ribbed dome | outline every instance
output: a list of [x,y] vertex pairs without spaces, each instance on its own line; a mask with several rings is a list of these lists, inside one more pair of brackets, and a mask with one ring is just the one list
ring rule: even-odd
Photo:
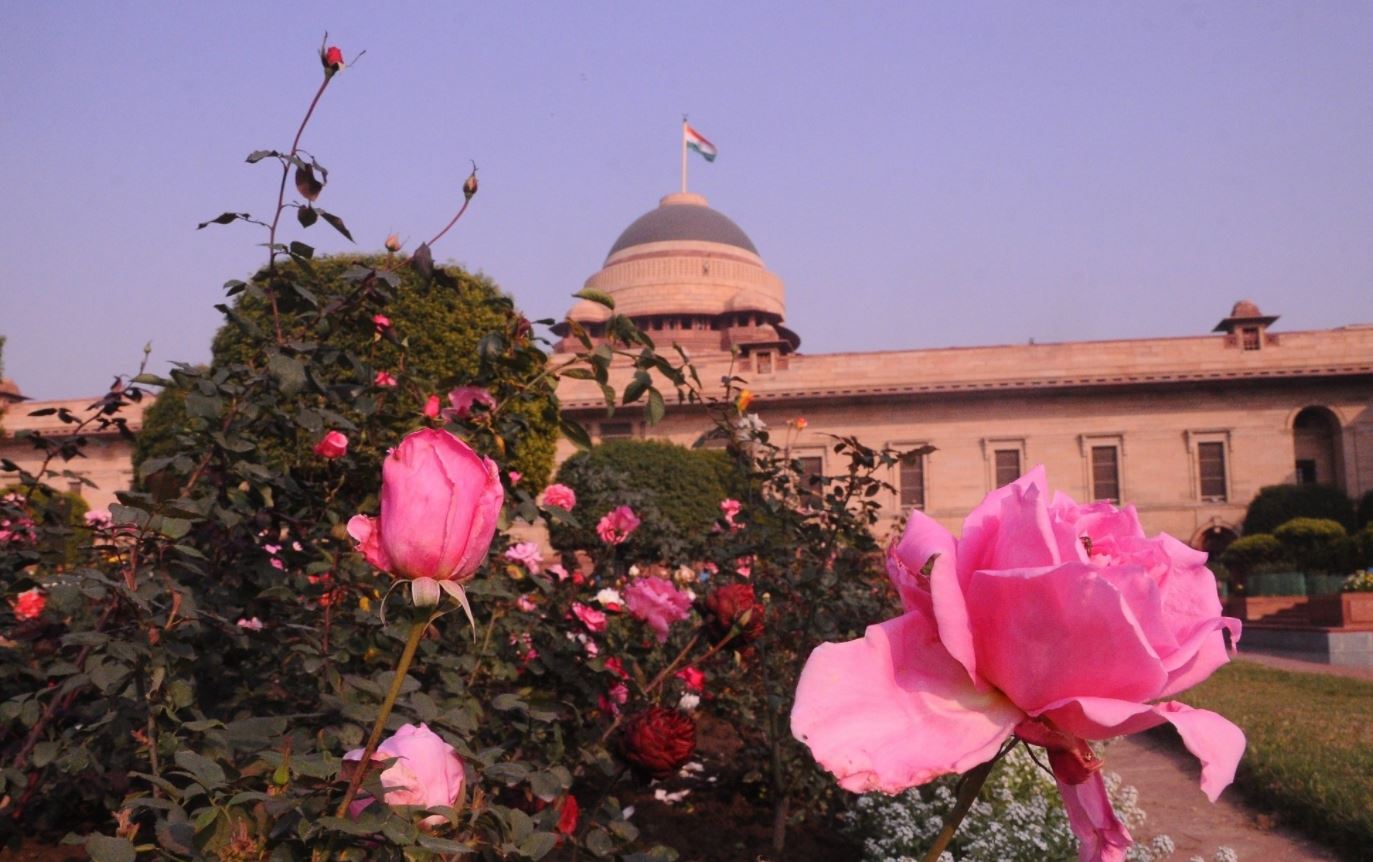
[[663,198],[658,208],[643,215],[628,226],[611,247],[608,257],[626,248],[651,243],[673,241],[695,241],[719,243],[744,249],[756,255],[758,251],[748,236],[729,218],[707,206],[705,198],[694,194],[672,194]]

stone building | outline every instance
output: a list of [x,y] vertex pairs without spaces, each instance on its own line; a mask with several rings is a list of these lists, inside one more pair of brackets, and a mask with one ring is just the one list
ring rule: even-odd
[[[1276,318],[1240,301],[1209,333],[1188,337],[807,355],[799,351],[801,339],[786,326],[783,286],[743,230],[696,195],[672,194],[625,229],[586,286],[606,293],[665,349],[676,343],[688,350],[706,383],[731,373],[747,379],[755,411],[772,428],[800,416],[808,421],[793,446],[811,472],[837,471],[826,435],[851,434],[871,446],[933,445],[937,450],[903,466],[888,478],[897,489],[884,503],[889,525],[909,508],[919,508],[954,530],[984,494],[1038,463],[1046,464],[1051,485],[1081,500],[1111,500],[1135,505],[1148,531],[1167,531],[1200,547],[1219,548],[1236,535],[1247,504],[1263,485],[1316,482],[1336,485],[1355,497],[1373,489],[1373,323],[1309,332],[1273,332]],[[710,426],[699,408],[670,404],[664,422],[647,428],[638,409],[621,409],[608,419],[600,389],[593,381],[564,379],[558,391],[564,410],[587,425],[598,438],[651,436],[690,445]],[[567,315],[594,336],[602,336],[608,309],[583,299]],[[579,347],[566,321],[555,328],[562,352]],[[619,389],[631,372],[620,368]]]

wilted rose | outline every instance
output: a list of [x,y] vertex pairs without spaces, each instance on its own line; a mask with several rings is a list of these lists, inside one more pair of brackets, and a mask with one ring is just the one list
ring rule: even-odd
[[384,244],[386,251],[393,253],[398,252],[402,246],[402,242],[397,233],[390,233],[387,237]]
[[349,443],[347,436],[336,430],[330,430],[313,448],[314,454],[329,460],[337,459],[347,454]]
[[654,706],[625,720],[621,741],[621,750],[626,760],[638,771],[655,778],[664,778],[687,762],[694,751],[696,728],[693,718],[683,711]]
[[706,603],[717,639],[722,638],[737,626],[740,630],[739,635],[743,640],[755,640],[763,635],[765,628],[765,608],[756,601],[752,584],[729,584],[713,591],[706,597]]
[[[465,580],[473,575],[485,558],[495,530],[504,496],[496,465],[449,432],[439,429],[423,429],[411,433],[384,460],[379,517],[355,516],[348,522],[348,530],[368,562],[396,577],[439,582]],[[437,585],[428,585],[432,598],[437,601]]]
[[[380,776],[385,791],[384,800],[391,807],[433,808],[454,806],[459,800],[465,780],[463,765],[454,748],[423,724],[405,724],[394,734],[381,742],[372,756],[374,762],[394,761]],[[363,793],[349,805],[349,813],[355,817],[375,800]],[[433,826],[448,822],[443,814],[432,814],[421,820],[422,825]],[[359,762],[365,749],[355,749],[344,755],[345,764]]]
[[442,414],[447,421],[451,421],[467,419],[472,413],[475,405],[480,404],[485,406],[488,410],[496,408],[497,403],[494,397],[484,388],[475,386],[461,386],[451,390],[448,395],[451,407],[443,409]]

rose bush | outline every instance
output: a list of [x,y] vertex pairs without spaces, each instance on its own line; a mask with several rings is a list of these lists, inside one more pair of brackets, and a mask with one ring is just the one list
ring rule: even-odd
[[1223,631],[1238,639],[1239,621],[1224,617],[1204,555],[1165,535],[1147,539],[1131,506],[1121,510],[1104,503],[1082,506],[1061,494],[1049,499],[1042,467],[989,495],[967,518],[960,541],[918,510],[888,554],[888,568],[906,613],[870,629],[863,639],[822,645],[812,654],[801,676],[791,717],[792,731],[847,790],[897,792],[947,773],[964,773],[995,758],[1011,737],[1045,748],[1085,860],[1122,860],[1131,837],[1112,811],[1091,742],[1171,723],[1202,764],[1201,787],[1212,802],[1232,779],[1244,746],[1243,732],[1217,714],[1165,699],[1200,681],[1228,659]]

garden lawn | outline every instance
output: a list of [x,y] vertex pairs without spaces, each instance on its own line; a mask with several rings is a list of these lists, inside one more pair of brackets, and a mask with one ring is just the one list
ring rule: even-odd
[[1181,697],[1189,704],[1219,712],[1244,729],[1249,744],[1236,776],[1236,785],[1249,802],[1261,810],[1270,811],[1318,841],[1355,859],[1373,847],[1373,682],[1316,673],[1298,673],[1233,662]]

